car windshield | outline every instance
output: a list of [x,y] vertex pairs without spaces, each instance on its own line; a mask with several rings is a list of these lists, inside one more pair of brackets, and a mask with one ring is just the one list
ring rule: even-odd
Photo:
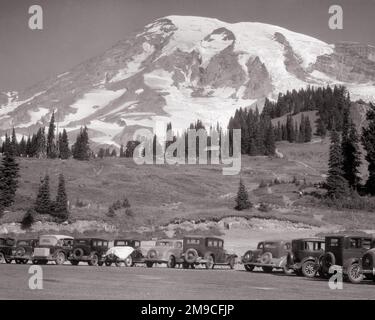
[[167,241],[157,241],[156,244],[156,246],[160,246],[162,247],[166,246],[171,247],[173,246],[173,242]]
[[119,240],[115,242],[115,245],[118,246],[130,246],[132,245],[128,242],[130,241],[123,240]]
[[200,243],[200,239],[196,239],[192,238],[193,239],[188,239],[186,240],[187,244],[192,245],[199,245]]
[[75,240],[75,244],[79,244],[84,245],[89,243],[89,240],[83,239],[77,239],[79,240]]
[[272,248],[276,248],[277,246],[275,242],[265,242],[264,244],[264,248],[270,249]]
[[41,238],[40,236],[39,244],[42,245],[52,245],[52,246],[56,245],[58,241],[56,237],[50,236],[42,236]]

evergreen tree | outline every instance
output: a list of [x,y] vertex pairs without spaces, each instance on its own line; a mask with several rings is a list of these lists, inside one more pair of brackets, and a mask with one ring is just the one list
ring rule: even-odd
[[19,144],[18,148],[19,156],[25,157],[27,153],[26,152],[26,141],[24,136],[22,136],[22,138]]
[[55,140],[55,130],[56,128],[55,123],[54,112],[53,112],[50,120],[48,132],[47,137],[46,149],[47,157],[52,159],[57,157],[57,148]]
[[312,129],[309,117],[308,116],[304,118],[304,123],[305,121],[304,128],[304,142],[310,142],[312,139]]
[[366,114],[366,118],[368,122],[368,126],[362,129],[362,133],[361,140],[364,148],[366,152],[365,158],[368,163],[368,168],[369,176],[365,186],[368,193],[375,196],[375,105],[370,104],[370,108]]
[[343,129],[342,134],[341,145],[343,157],[343,167],[344,177],[348,182],[349,186],[353,189],[357,189],[360,182],[359,172],[359,168],[361,164],[361,154],[359,148],[359,139],[356,128],[350,117],[350,113],[348,109],[344,112],[343,125]]
[[18,148],[18,144],[16,136],[15,130],[13,127],[12,131],[12,135],[11,142],[10,147],[11,145],[11,151],[10,151],[12,155],[17,156],[19,156]]
[[63,174],[60,174],[59,177],[58,187],[56,199],[55,203],[54,208],[55,215],[62,219],[67,219],[68,217],[68,203],[66,191],[65,186],[65,180]]
[[344,173],[342,169],[343,165],[342,148],[341,150],[340,138],[337,132],[335,130],[331,132],[331,142],[329,156],[329,166],[328,175],[326,183],[327,187],[327,194],[330,198],[337,199],[347,196],[349,192],[349,188],[347,180],[344,177]]
[[120,155],[119,153],[120,158],[121,158],[125,157],[125,153],[123,144],[121,144],[120,149]]
[[265,144],[264,142],[265,148],[265,155],[271,156],[275,154],[276,147],[275,146],[275,139],[273,127],[271,121],[269,121],[268,128],[267,126],[265,137]]
[[250,201],[248,199],[248,193],[241,179],[240,178],[239,187],[235,201],[236,203],[235,209],[239,211],[247,209],[251,207],[252,207],[252,205]]
[[43,126],[41,129],[40,127],[36,135],[34,143],[35,145],[35,156],[39,158],[45,158],[47,154],[46,149],[46,144],[45,129]]
[[65,129],[64,128],[60,138],[59,139],[59,157],[62,159],[67,159],[71,156],[71,152],[69,146],[69,142],[67,133]]
[[288,115],[287,118],[286,126],[286,130],[287,140],[290,142],[294,142],[295,140],[295,135],[293,123],[293,119],[291,115]]
[[15,196],[18,186],[19,170],[19,166],[11,152],[4,153],[1,161],[0,170],[0,206],[2,209],[8,207],[14,203]]
[[100,148],[98,154],[98,158],[103,159],[105,155],[105,151],[104,148]]
[[86,126],[83,128],[81,128],[80,132],[77,136],[76,142],[73,146],[73,158],[79,160],[89,160],[91,153],[91,151],[89,145],[89,140],[87,127]]
[[47,173],[44,178],[44,179],[41,180],[36,200],[35,205],[35,211],[41,214],[50,214],[51,212],[51,208],[52,206],[50,198],[49,175]]
[[117,157],[117,153],[116,149],[113,149],[110,155],[112,157]]

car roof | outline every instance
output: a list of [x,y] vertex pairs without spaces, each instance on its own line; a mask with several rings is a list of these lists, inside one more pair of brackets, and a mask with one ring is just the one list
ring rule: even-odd
[[175,242],[179,242],[184,240],[181,239],[159,239],[155,241],[162,241]]
[[324,242],[324,238],[316,238],[310,237],[312,238],[302,238],[294,239],[291,241],[319,241]]
[[70,236],[62,235],[47,234],[45,235],[41,235],[41,237],[54,237],[58,239],[58,240],[65,239],[69,239],[73,240],[74,238]]
[[332,237],[337,238],[374,238],[374,236],[370,234],[367,235],[363,234],[330,234],[325,236],[325,237],[332,238]]
[[188,235],[183,238],[189,238],[204,239],[212,239],[224,241],[223,239],[218,237],[212,236],[206,236],[192,235]]
[[119,238],[114,240],[115,241],[130,241],[128,242],[136,241],[141,242],[141,240],[135,239],[123,238]]
[[108,241],[108,240],[100,238],[77,238],[74,240],[79,241],[83,240],[88,241],[94,240],[97,241]]

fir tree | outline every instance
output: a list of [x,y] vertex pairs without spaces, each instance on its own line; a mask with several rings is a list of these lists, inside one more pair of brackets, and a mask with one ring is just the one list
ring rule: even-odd
[[15,159],[14,155],[9,152],[4,153],[1,161],[0,170],[0,207],[4,208],[8,207],[14,203],[15,196],[18,186],[19,170],[19,166]]
[[367,193],[372,194],[370,195],[375,195],[375,105],[371,104],[369,109],[366,115],[366,118],[368,122],[368,126],[362,129],[362,133],[361,140],[364,148],[366,152],[365,158],[368,163],[368,168],[369,176],[365,186]]
[[252,205],[250,201],[248,199],[248,193],[241,179],[240,178],[239,187],[235,201],[236,203],[235,209],[239,211],[247,209],[251,207],[252,207]]
[[361,155],[358,144],[359,143],[359,139],[356,128],[350,117],[349,109],[344,112],[343,125],[343,129],[342,134],[341,145],[343,157],[343,167],[344,177],[348,182],[349,186],[353,189],[357,189],[360,182],[359,172],[359,168],[361,164]]
[[69,142],[67,133],[65,129],[64,128],[60,138],[59,139],[59,157],[62,159],[67,159],[71,156],[71,152],[69,146]]
[[68,203],[66,191],[65,186],[65,180],[63,174],[60,174],[59,177],[58,187],[56,199],[54,206],[54,209],[55,215],[62,219],[67,219],[68,215]]
[[55,139],[55,130],[56,128],[55,123],[54,112],[53,112],[50,120],[48,132],[47,137],[46,149],[47,157],[50,158],[56,158],[57,156],[56,148],[57,150]]
[[275,139],[273,127],[271,122],[270,120],[267,129],[266,127],[265,141],[264,146],[265,144],[265,155],[271,156],[275,154],[275,148],[276,150],[275,143]]
[[328,175],[326,183],[327,187],[327,195],[331,198],[335,199],[339,199],[347,195],[348,195],[349,187],[347,181],[344,177],[344,173],[342,169],[343,163],[342,151],[340,143],[340,139],[338,133],[335,131],[331,131],[331,141],[329,157],[329,166]]
[[41,214],[50,214],[51,212],[50,188],[49,185],[49,176],[47,173],[44,178],[44,179],[41,180],[36,200],[35,205],[35,211]]
[[18,144],[16,135],[15,130],[13,127],[12,132],[12,136],[10,145],[11,149],[10,151],[12,155],[17,156],[19,155],[18,148]]
[[312,139],[312,129],[309,117],[305,117],[304,120],[305,124],[304,125],[304,142],[310,142]]
[[79,160],[89,160],[91,153],[91,151],[89,145],[89,140],[87,127],[86,126],[83,128],[81,128],[80,132],[77,137],[75,144],[73,146],[73,158]]

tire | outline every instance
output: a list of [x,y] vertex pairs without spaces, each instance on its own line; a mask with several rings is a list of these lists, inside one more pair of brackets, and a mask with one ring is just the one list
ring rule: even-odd
[[206,262],[205,265],[206,269],[213,269],[215,264],[214,259],[215,258],[211,255],[209,255],[205,257]]
[[63,252],[59,252],[57,255],[56,259],[55,261],[56,265],[63,265],[65,263],[66,259],[66,257],[64,253]]
[[7,264],[11,264],[12,260],[13,259],[9,259],[5,258],[6,265]]
[[284,265],[283,270],[284,274],[289,275],[293,274],[294,272],[294,270],[287,265]]
[[167,265],[168,268],[175,268],[176,264],[176,260],[174,256],[172,255],[171,255],[168,260]]
[[84,253],[83,249],[79,248],[77,248],[73,250],[73,257],[77,259],[78,261],[84,254]]
[[118,260],[115,261],[116,268],[117,267],[121,267],[123,262],[124,261],[122,261],[118,259]]
[[230,259],[229,264],[228,264],[231,270],[232,269],[233,270],[235,266],[235,258],[233,257],[231,258]]
[[268,252],[265,252],[265,254],[264,252],[260,258],[260,262],[264,264],[269,264],[271,261],[272,257],[272,253]]
[[112,265],[112,261],[107,260],[104,262],[107,267],[113,266]]
[[251,265],[244,265],[245,270],[249,272],[252,272],[254,270],[255,266]]
[[268,273],[272,273],[273,267],[271,266],[262,266],[262,268],[263,272]]
[[302,265],[301,272],[303,276],[309,278],[313,278],[316,276],[317,272],[316,264],[315,262],[311,260],[306,260]]
[[99,260],[99,258],[97,254],[94,254],[91,259],[91,260],[88,261],[88,264],[91,266],[98,266]]
[[5,257],[5,256],[1,251],[0,254],[0,264],[2,264],[6,262]]
[[35,259],[33,259],[32,262],[32,264],[37,265],[39,264],[39,261]]
[[153,266],[153,262],[147,261],[146,264],[147,268],[152,268]]
[[24,259],[22,262],[22,264],[27,264],[29,260],[28,259]]
[[77,260],[70,260],[70,262],[73,266],[77,266],[79,263],[79,261]]
[[20,259],[15,259],[15,263],[18,264],[22,264],[23,261]]
[[182,265],[183,269],[189,269],[189,264],[187,262],[183,262]]
[[185,253],[184,258],[187,263],[191,264],[195,263],[198,257],[198,253],[197,250],[193,249],[194,248],[189,248]]
[[103,266],[104,262],[105,261],[98,261],[98,266]]
[[363,273],[362,275],[360,264],[357,262],[355,262],[350,265],[349,266],[347,270],[347,277],[350,282],[354,284],[356,284],[360,283],[363,279]]
[[128,267],[132,267],[134,265],[132,256],[130,254],[124,261],[125,266]]

